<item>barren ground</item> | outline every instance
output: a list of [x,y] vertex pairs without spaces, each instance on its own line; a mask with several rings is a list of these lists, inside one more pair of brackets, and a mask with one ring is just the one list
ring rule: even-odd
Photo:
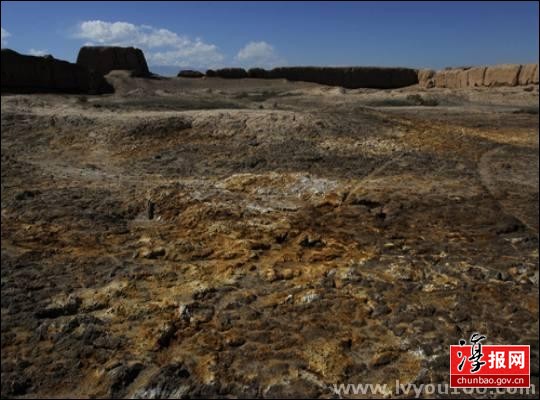
[[[405,88],[398,90],[353,90],[281,81],[201,79],[142,80],[112,73],[117,92],[111,96],[7,95],[1,98],[2,189],[1,302],[2,397],[253,397],[333,397],[328,385],[343,383],[387,383],[390,391],[398,378],[404,383],[448,383],[448,347],[476,331],[488,336],[484,344],[531,344],[532,383],[538,384],[538,86],[463,90]],[[148,202],[154,203],[154,218],[148,219]]]

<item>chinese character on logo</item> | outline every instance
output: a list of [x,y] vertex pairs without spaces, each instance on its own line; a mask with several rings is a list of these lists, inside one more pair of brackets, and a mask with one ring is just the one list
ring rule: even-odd
[[505,368],[505,353],[504,351],[500,352],[496,352],[494,351],[489,354],[489,367],[490,369],[494,369]]
[[480,342],[486,338],[486,337],[477,333],[473,333],[471,336],[470,341],[472,343],[471,352],[471,356],[469,357],[469,361],[472,361],[472,367],[470,372],[473,373],[477,372],[482,366],[487,363],[480,361],[484,354],[482,352],[482,345]]
[[[457,353],[458,357],[462,358],[460,363],[458,366],[458,370],[461,372],[463,368],[466,358],[461,351],[458,351]],[[459,340],[459,345],[462,346],[466,344],[466,342],[464,339],[460,339],[462,340]]]
[[[467,359],[472,362],[472,367],[470,371],[471,373],[475,373],[480,370],[481,367],[487,363],[480,360],[484,355],[482,352],[482,346],[481,341],[487,338],[486,337],[477,333],[473,333],[471,336],[470,341],[472,345],[471,348],[471,356]],[[465,355],[458,366],[458,370],[462,371],[466,359]],[[460,347],[461,346],[465,345],[466,341],[462,338],[459,342]],[[457,352],[458,357],[462,357],[463,353],[459,351]]]
[[523,351],[509,351],[509,368],[510,368],[515,365],[522,369],[525,367],[525,356]]

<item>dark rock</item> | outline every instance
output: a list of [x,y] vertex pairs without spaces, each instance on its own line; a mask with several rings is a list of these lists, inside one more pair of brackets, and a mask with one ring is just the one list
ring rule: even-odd
[[[216,295],[216,289],[212,287],[204,287],[194,292],[192,296],[194,300],[208,300],[212,298]],[[193,303],[191,306],[192,310],[200,307],[202,306],[198,303]]]
[[187,368],[181,363],[173,363],[164,367],[153,376],[150,379],[147,385],[136,392],[133,398],[183,398],[188,394],[192,392],[191,388],[191,384],[189,380],[191,374]]
[[1,91],[16,93],[37,93],[52,92],[96,94],[113,92],[113,88],[108,84],[100,73],[90,71],[86,67],[50,57],[40,57],[20,54],[10,49],[1,49]]
[[35,196],[40,194],[40,191],[36,190],[34,191],[28,190],[24,190],[24,191],[17,193],[17,195],[15,197],[16,200],[20,201],[34,198]]
[[355,363],[353,364],[349,364],[345,369],[345,375],[348,377],[364,373],[367,369],[367,365],[364,363]]
[[286,79],[292,81],[303,81],[335,86],[341,86],[347,88],[397,88],[412,85],[418,83],[417,70],[406,68],[359,67],[278,67],[268,72],[268,78],[274,78]]
[[252,68],[247,71],[248,78],[252,78],[265,79],[269,78],[269,73],[267,70],[260,68]]
[[164,248],[160,247],[157,248],[145,251],[141,254],[142,257],[150,259],[156,259],[165,256],[166,252]]
[[251,242],[250,245],[250,249],[253,250],[267,250],[271,248],[271,244],[257,241],[258,242]]
[[218,383],[202,384],[204,383],[197,383],[192,386],[191,393],[190,391],[189,397],[207,399],[217,398],[217,396],[221,388]]
[[[247,73],[244,69],[240,68],[222,68],[224,69],[219,69],[215,71],[215,76],[228,79],[237,79],[246,78],[248,77]],[[207,72],[207,77],[208,75],[208,70]]]
[[229,310],[237,308],[240,308],[252,303],[252,302],[256,300],[257,296],[253,294],[247,294],[245,295],[239,296],[235,299],[224,306],[224,310]]
[[204,74],[199,71],[191,70],[181,70],[177,75],[177,77],[194,78],[200,78],[204,77]]
[[393,329],[393,333],[397,336],[399,337],[403,335],[407,329],[405,326],[397,326]]
[[108,373],[111,380],[110,392],[111,398],[118,398],[123,397],[124,391],[137,377],[144,368],[143,363],[135,362],[127,365],[121,365],[113,369]]
[[358,205],[366,207],[369,209],[378,208],[379,208],[383,205],[380,202],[365,198],[357,198],[353,196],[350,196],[349,203],[352,205]]
[[25,395],[31,386],[31,382],[28,378],[20,376],[16,376],[8,382],[8,394],[11,395],[18,396]]
[[422,348],[423,350],[425,355],[429,357],[433,355],[434,353],[433,346],[432,346],[429,344],[424,344]]
[[105,349],[110,350],[116,350],[120,348],[122,343],[122,341],[120,337],[109,335],[102,335],[95,340],[93,344],[95,348]]
[[147,205],[147,216],[149,220],[152,220],[154,217],[155,203],[154,203],[150,200],[148,200]]
[[495,278],[498,280],[504,281],[508,281],[511,280],[510,276],[507,272],[503,271],[499,271],[495,273]]
[[432,305],[425,305],[420,311],[419,315],[425,316],[428,317],[433,316],[436,312],[437,311],[435,307]]
[[518,232],[524,231],[525,227],[523,223],[516,218],[509,216],[508,217],[502,218],[497,224],[494,229],[496,234],[500,235]]
[[217,316],[216,320],[216,324],[218,329],[224,331],[229,330],[233,325],[233,317],[229,314],[219,313]]
[[324,247],[324,243],[321,239],[317,238],[312,238],[306,235],[300,242],[299,245],[305,248]]
[[374,308],[371,314],[372,317],[376,317],[378,316],[390,314],[391,310],[388,306],[383,304],[384,305],[379,305]]
[[102,327],[95,324],[89,324],[84,327],[80,336],[81,339],[85,345],[92,346],[94,345],[97,339],[106,334]]
[[132,47],[100,46],[85,46],[80,49],[77,59],[77,64],[84,67],[101,75],[105,75],[114,70],[127,70],[131,71],[133,76],[148,77],[150,74],[143,52],[139,49]]
[[163,325],[160,329],[158,333],[157,342],[157,346],[158,348],[162,348],[167,347],[172,339],[176,333],[177,329],[176,325],[173,323],[168,323]]
[[71,315],[76,314],[82,302],[80,298],[72,296],[70,296],[64,304],[54,304],[47,307],[43,309],[37,310],[34,314],[36,318],[56,318],[60,316]]

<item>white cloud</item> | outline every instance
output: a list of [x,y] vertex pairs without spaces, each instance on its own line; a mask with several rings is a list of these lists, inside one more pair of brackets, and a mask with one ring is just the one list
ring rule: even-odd
[[76,36],[81,38],[90,39],[93,41],[104,44],[106,43],[124,41],[132,39],[137,32],[137,27],[132,24],[124,22],[117,22],[111,23],[98,20],[91,21],[85,21],[80,24]]
[[7,38],[11,36],[11,34],[2,27],[0,27],[1,31],[1,47],[4,47],[6,44],[7,46]]
[[143,50],[150,65],[161,66],[179,66],[214,67],[223,62],[224,57],[215,45],[206,43],[200,38],[193,39],[187,36],[178,34],[167,29],[157,28],[147,25],[137,25],[126,22],[109,22],[97,20],[81,22],[77,28],[76,37],[96,44],[126,46],[136,46]]
[[264,41],[254,42],[252,41],[245,45],[236,55],[236,60],[245,66],[272,67],[285,64],[285,60],[280,57],[276,52],[273,46]]
[[28,50],[28,52],[29,54],[35,56],[44,56],[48,54],[49,54],[48,50],[44,49],[42,50],[38,49],[34,49],[32,48]]
[[148,56],[150,63],[156,65],[174,65],[182,67],[195,66],[215,67],[221,65],[225,57],[220,53],[215,45],[207,44],[201,41],[195,41],[186,46],[160,52],[150,53]]

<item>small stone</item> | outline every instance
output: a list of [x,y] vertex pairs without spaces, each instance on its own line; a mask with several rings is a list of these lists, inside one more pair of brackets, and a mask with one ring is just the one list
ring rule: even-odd
[[154,217],[155,207],[155,203],[154,203],[150,200],[148,200],[147,205],[147,216],[149,220],[152,220]]
[[325,288],[330,289],[336,287],[336,282],[333,277],[327,276],[323,276],[320,281],[320,285]]
[[396,326],[393,331],[395,335],[399,337],[403,335],[405,333],[406,329],[406,327],[404,326]]
[[268,243],[262,242],[260,241],[250,242],[250,249],[253,250],[267,250],[271,248],[271,245]]
[[429,357],[430,355],[431,357],[434,353],[433,346],[429,344],[424,344],[423,347],[424,354]]
[[140,252],[141,257],[151,259],[156,259],[164,256],[166,253],[165,249],[161,247],[157,247],[159,248],[150,249],[146,249]]
[[324,242],[319,238],[314,238],[307,235],[298,243],[303,247],[306,248],[324,247]]
[[288,280],[292,279],[294,276],[294,272],[292,269],[286,268],[287,269],[283,269],[279,275],[279,277],[283,279]]
[[207,322],[211,320],[214,314],[214,309],[212,308],[201,308],[193,311],[190,319],[190,323],[195,325]]
[[30,387],[31,387],[31,382],[29,379],[22,377],[17,377],[10,381],[9,384],[9,388],[10,394],[17,396],[25,395]]
[[530,275],[529,280],[534,286],[538,286],[539,284],[539,271],[535,271],[535,272],[531,277]]
[[501,281],[508,281],[510,277],[508,273],[504,271],[498,271],[496,274],[496,278]]
[[273,282],[277,280],[278,280],[278,276],[273,268],[270,268],[263,272],[263,279],[267,281],[268,282]]
[[309,293],[302,296],[301,301],[301,303],[306,304],[307,304],[311,303],[320,299],[321,297],[319,294],[315,293]]
[[285,232],[281,232],[276,234],[275,239],[276,243],[281,244],[282,244],[287,240],[288,234],[290,232],[286,231]]
[[167,347],[174,336],[176,332],[177,328],[176,327],[173,323],[165,323],[159,328],[157,336],[157,342],[156,340],[157,346],[158,348],[162,348]]
[[178,315],[180,319],[185,320],[189,320],[190,316],[189,304],[180,303],[178,309]]
[[353,363],[355,364],[350,364],[346,367],[344,373],[345,371],[346,376],[352,376],[364,373],[367,369],[367,365],[364,363]]
[[232,336],[227,338],[226,337],[225,344],[231,347],[237,347],[241,346],[245,343],[245,339],[239,336],[235,335]]
[[229,314],[227,314],[219,313],[216,319],[216,324],[219,330],[226,331],[230,329],[233,325],[233,320]]
[[396,352],[392,351],[384,351],[386,352],[376,353],[372,358],[370,364],[372,367],[376,367],[388,364],[398,358],[398,354]]
[[390,313],[391,311],[391,310],[387,305],[383,304],[384,305],[379,305],[374,308],[372,313],[371,316],[374,317],[382,315],[386,315]]
[[470,320],[470,316],[468,312],[464,310],[456,310],[453,314],[453,318],[455,322],[462,322]]
[[76,314],[82,302],[82,300],[78,297],[70,295],[64,303],[54,304],[50,305],[43,309],[36,311],[35,314],[36,318],[56,318],[60,316],[71,315]]
[[142,363],[136,362],[126,365],[121,365],[116,367],[109,372],[109,376],[112,382],[110,388],[111,397],[116,398],[120,397],[125,389],[134,381],[144,367]]

